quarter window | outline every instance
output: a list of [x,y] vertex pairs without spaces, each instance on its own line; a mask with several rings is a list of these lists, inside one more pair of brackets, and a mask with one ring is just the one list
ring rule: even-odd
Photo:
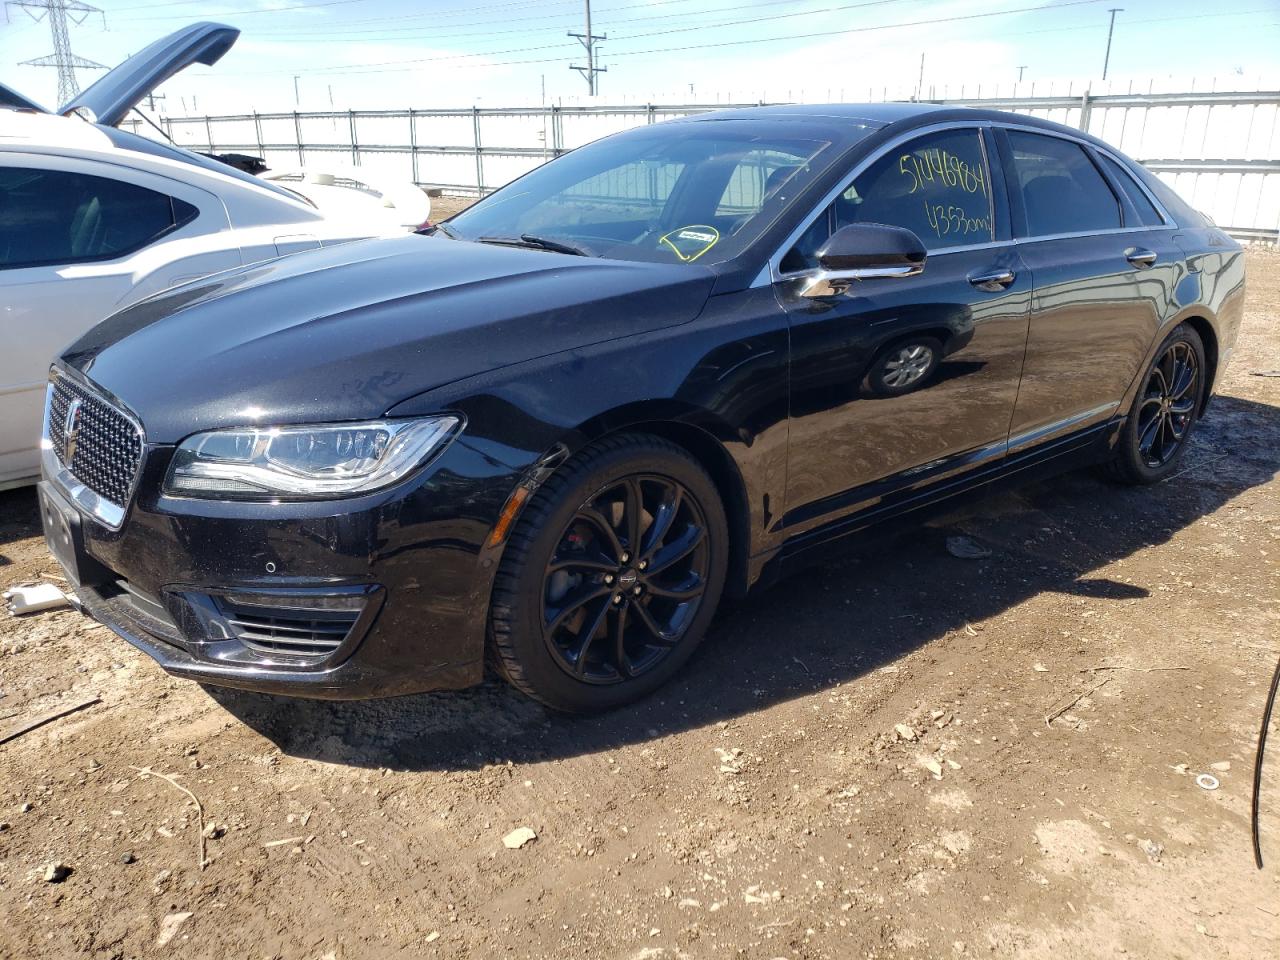
[[1159,212],[1147,195],[1138,185],[1127,169],[1109,156],[1101,154],[1103,162],[1130,201],[1137,212],[1140,224],[1147,226],[1161,226],[1164,221]]
[[199,211],[186,202],[155,191],[111,179],[63,171],[0,167],[0,269],[112,259],[142,248],[172,230],[193,220]]
[[1014,175],[1022,197],[1026,218],[1028,235],[1034,237],[1115,229],[1121,226],[1120,206],[1105,179],[1080,145],[1064,139],[1012,130],[1007,133],[1012,153]]

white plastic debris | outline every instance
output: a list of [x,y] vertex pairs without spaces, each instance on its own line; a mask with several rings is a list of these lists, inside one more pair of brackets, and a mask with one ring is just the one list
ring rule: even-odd
[[33,586],[18,586],[5,591],[2,596],[11,615],[22,615],[71,605],[71,602],[60,588],[50,583],[44,583]]

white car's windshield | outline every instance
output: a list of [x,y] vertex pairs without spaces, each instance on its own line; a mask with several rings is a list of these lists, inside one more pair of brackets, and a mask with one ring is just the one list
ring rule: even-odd
[[711,264],[724,261],[742,252],[836,155],[832,138],[808,125],[765,124],[725,122],[668,123],[591,143],[537,169],[486,198],[449,221],[442,232],[459,239],[521,245],[601,257],[659,262]]

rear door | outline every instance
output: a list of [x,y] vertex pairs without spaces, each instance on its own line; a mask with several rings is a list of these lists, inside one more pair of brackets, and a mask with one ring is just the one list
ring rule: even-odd
[[[783,256],[776,291],[790,318],[792,343],[790,432],[786,522],[795,534],[864,508],[868,509],[1004,457],[1026,342],[1031,281],[1009,237],[1002,185],[993,185],[987,156],[994,150],[981,125],[950,125],[913,135],[889,147],[864,167]],[[884,223],[913,230],[929,250],[923,273],[914,277],[857,280],[842,294],[812,299],[798,295],[804,284],[788,280],[816,267],[815,251],[835,229],[858,222]]]
[[1167,311],[1182,267],[1181,252],[1158,211],[1141,209],[1123,192],[1103,156],[1091,146],[1064,135],[1025,128],[996,129],[1010,194],[1013,228],[1020,254],[1033,275],[1034,287],[1026,361],[1011,428],[1010,453],[1044,441],[1077,436],[1083,442],[1116,413],[1123,396],[1136,376]]

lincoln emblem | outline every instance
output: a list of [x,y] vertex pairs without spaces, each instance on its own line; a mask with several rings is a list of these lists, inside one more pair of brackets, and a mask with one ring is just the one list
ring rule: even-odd
[[68,406],[64,421],[63,463],[70,468],[75,453],[80,425],[80,414],[83,402],[81,399],[77,398],[72,400]]

